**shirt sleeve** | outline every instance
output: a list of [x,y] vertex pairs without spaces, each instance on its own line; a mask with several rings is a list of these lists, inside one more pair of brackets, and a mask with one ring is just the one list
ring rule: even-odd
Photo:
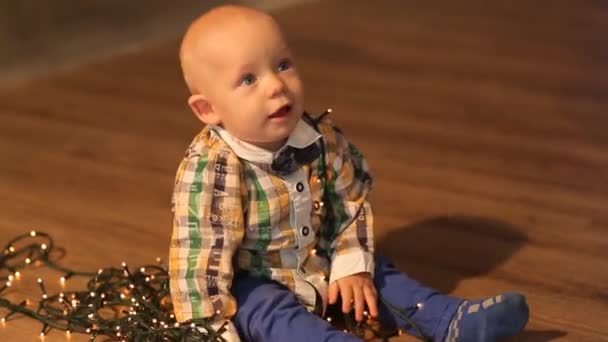
[[368,198],[372,185],[372,179],[367,162],[363,156],[355,146],[349,142],[335,126],[327,141],[327,168],[326,180],[327,184],[325,188],[330,218],[329,223],[329,234],[323,234],[329,238],[331,265],[330,282],[355,273],[366,272],[373,274],[374,270],[374,264],[373,251],[374,247],[373,234],[373,215]]
[[211,318],[214,322],[233,316],[236,311],[236,302],[230,293],[233,276],[232,258],[244,235],[241,189],[241,168],[237,157],[225,150],[211,151],[205,155],[190,156],[183,160],[177,172],[173,201],[173,231],[170,248],[169,272],[170,276],[170,290],[176,318],[180,322],[195,318]]

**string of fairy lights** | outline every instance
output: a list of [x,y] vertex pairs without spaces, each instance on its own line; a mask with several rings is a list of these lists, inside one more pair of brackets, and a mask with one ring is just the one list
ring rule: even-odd
[[[169,296],[168,275],[166,268],[161,264],[147,265],[131,270],[124,262],[120,268],[104,268],[94,272],[81,272],[60,266],[52,258],[54,247],[53,239],[47,233],[32,231],[12,239],[4,248],[0,260],[0,275],[8,271],[8,275],[1,278],[5,283],[0,288],[0,307],[7,309],[8,313],[0,319],[1,324],[5,325],[14,317],[19,314],[35,319],[43,325],[40,334],[42,338],[52,329],[64,330],[68,336],[73,333],[82,333],[89,334],[92,341],[101,336],[118,341],[223,341],[221,335],[223,328],[216,331],[203,319],[184,322],[176,322]],[[86,288],[78,291],[64,291],[54,294],[48,293],[42,277],[37,279],[41,294],[37,302],[27,299],[20,302],[12,302],[2,297],[2,293],[17,283],[25,270],[33,264],[44,265],[62,274],[59,280],[62,288],[69,279],[76,276],[89,277]]]
[[[124,261],[120,268],[109,267],[100,269],[96,272],[82,272],[59,265],[55,260],[56,250],[53,240],[49,234],[37,231],[32,231],[12,238],[2,250],[0,258],[0,308],[7,312],[0,320],[0,324],[3,328],[12,320],[17,318],[21,315],[36,320],[42,325],[40,333],[41,340],[53,329],[64,331],[67,337],[74,333],[89,334],[91,342],[100,337],[113,341],[225,341],[222,337],[225,327],[215,330],[206,319],[194,319],[183,322],[177,322],[173,312],[169,291],[169,278],[167,269],[158,257],[155,264],[145,265],[131,269]],[[62,275],[57,279],[64,290],[66,282],[73,277],[83,277],[88,278],[85,288],[75,291],[67,291],[63,290],[58,293],[49,293],[42,278],[37,278],[37,284],[40,290],[40,297],[36,300],[9,301],[3,294],[20,282],[24,272],[35,265],[45,266]],[[373,327],[369,319],[356,323],[351,313],[340,317],[344,330],[363,337],[367,331],[384,341],[400,332],[393,330],[385,331]],[[386,306],[414,328],[425,340],[430,341],[409,318],[419,307],[415,306],[403,309],[397,308],[380,298]],[[327,320],[335,324],[336,319],[332,320],[332,316],[327,316]]]

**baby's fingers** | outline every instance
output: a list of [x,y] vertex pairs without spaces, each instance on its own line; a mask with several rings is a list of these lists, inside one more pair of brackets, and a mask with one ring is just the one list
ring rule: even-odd
[[354,287],[353,290],[354,297],[355,311],[355,317],[356,321],[360,321],[359,322],[363,320],[363,313],[365,304],[365,300],[363,290],[361,287]]
[[375,318],[378,316],[377,299],[377,294],[375,289],[373,288],[365,287],[364,286],[363,291],[365,297],[365,301],[369,310],[369,314],[373,317]]
[[342,311],[345,313],[349,313],[351,309],[352,305],[353,295],[353,291],[352,287],[346,286],[342,286],[340,289],[341,296],[342,300]]

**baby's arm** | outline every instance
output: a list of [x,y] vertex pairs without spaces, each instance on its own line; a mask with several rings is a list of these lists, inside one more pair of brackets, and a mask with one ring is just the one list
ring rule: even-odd
[[174,196],[174,209],[173,232],[170,249],[170,259],[169,266],[171,295],[177,320],[181,322],[194,318],[212,318],[215,326],[219,326],[226,319],[234,315],[236,311],[236,302],[230,293],[233,276],[232,258],[236,248],[243,239],[243,215],[240,185],[240,165],[236,157],[227,152],[210,150],[206,155],[199,154],[187,156],[182,162],[177,174]]
[[334,303],[338,292],[342,293],[344,311],[350,310],[350,299],[355,300],[356,317],[360,318],[363,308],[363,300],[368,303],[372,315],[376,315],[376,293],[372,279],[374,269],[373,244],[373,217],[370,205],[367,198],[370,191],[372,181],[368,165],[361,153],[349,142],[339,130],[333,129],[326,133],[328,147],[327,162],[327,177],[326,198],[330,201],[326,204],[334,224],[321,236],[330,247],[331,267],[329,300]]

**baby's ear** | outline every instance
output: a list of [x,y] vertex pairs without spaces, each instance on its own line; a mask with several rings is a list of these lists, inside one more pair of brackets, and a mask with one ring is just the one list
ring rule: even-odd
[[201,94],[197,94],[189,96],[188,103],[191,109],[197,118],[204,123],[208,125],[217,125],[221,123],[218,113],[216,113],[211,103],[207,99],[206,97]]

